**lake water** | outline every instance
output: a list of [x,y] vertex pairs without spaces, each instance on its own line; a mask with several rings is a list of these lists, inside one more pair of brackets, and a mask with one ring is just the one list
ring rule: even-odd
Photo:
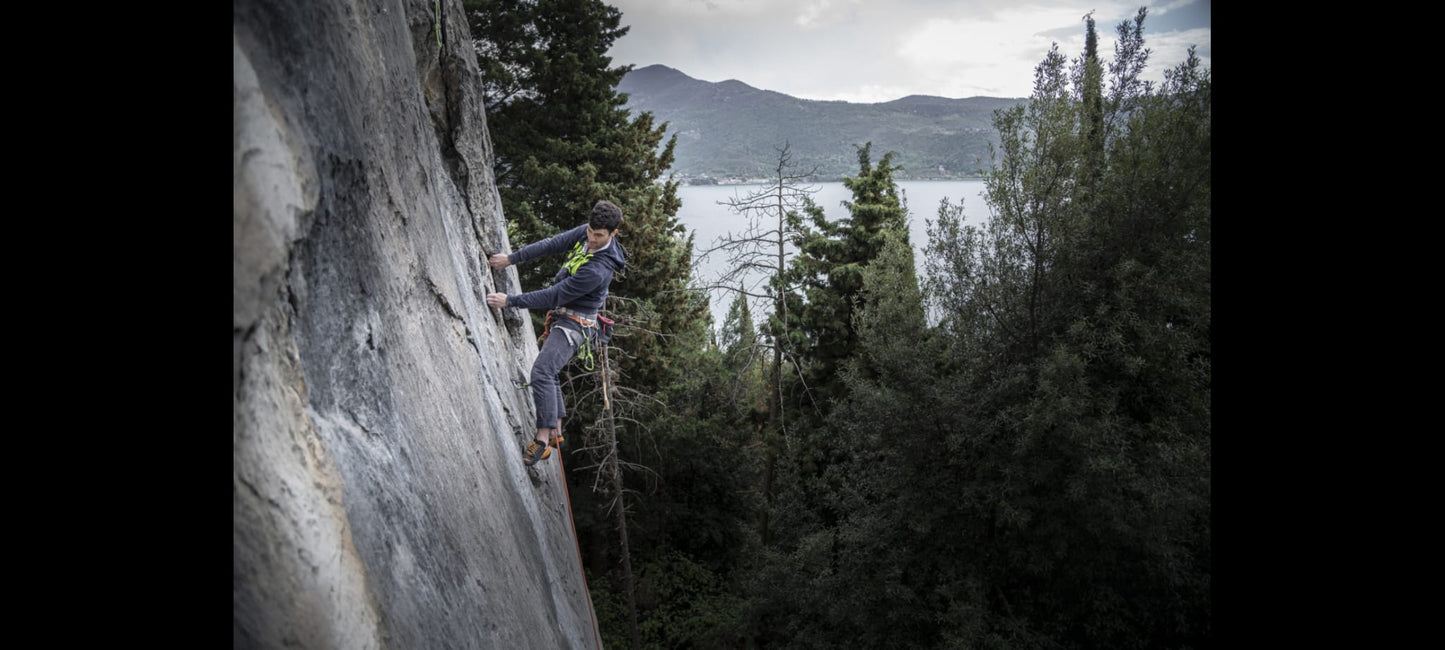
[[[765,189],[766,185],[690,185],[677,188],[682,204],[677,215],[679,222],[695,235],[695,255],[711,247],[722,237],[739,234],[748,227],[749,217],[735,212],[721,202],[742,198]],[[951,204],[964,203],[964,222],[975,226],[987,218],[988,208],[983,198],[985,183],[981,180],[954,181],[896,181],[909,211],[910,242],[914,249],[918,275],[923,276],[922,248],[927,244],[926,221],[936,221],[939,202],[946,197]],[[852,200],[852,193],[840,182],[810,184],[806,188],[818,190],[810,195],[813,201],[823,208],[828,218],[836,221],[850,215],[841,202]],[[694,264],[694,273],[699,284],[708,284],[729,269],[728,260],[718,252],[707,259]],[[720,325],[733,298],[729,291],[716,290],[711,297],[715,325]],[[745,281],[751,292],[762,293],[767,277],[756,273]],[[755,318],[767,309],[755,300],[751,306]]]

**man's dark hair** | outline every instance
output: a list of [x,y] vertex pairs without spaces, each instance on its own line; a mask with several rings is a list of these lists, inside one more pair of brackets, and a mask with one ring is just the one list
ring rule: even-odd
[[623,215],[621,208],[612,202],[605,200],[601,200],[596,203],[592,209],[589,219],[589,227],[595,230],[600,229],[605,229],[609,231],[615,231],[620,226]]

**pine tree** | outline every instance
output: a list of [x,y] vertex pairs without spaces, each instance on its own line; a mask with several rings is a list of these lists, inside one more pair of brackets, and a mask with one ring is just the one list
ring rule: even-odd
[[[769,597],[758,604],[768,610],[756,616],[791,618],[793,640],[808,639],[802,646],[929,647],[937,640],[939,613],[947,608],[934,587],[951,563],[957,519],[951,496],[957,488],[951,460],[943,453],[953,433],[937,426],[954,392],[948,384],[938,382],[940,359],[927,325],[911,247],[896,230],[884,230],[881,254],[862,270],[859,307],[853,314],[857,343],[854,354],[840,364],[840,377],[848,395],[832,411],[827,429],[846,445],[814,481],[822,495],[821,511],[835,513],[791,530],[790,543],[779,545],[781,574],[771,581],[790,587],[784,598]],[[796,574],[789,567],[805,567]]]
[[761,343],[750,307],[750,298],[740,289],[729,308],[719,332],[719,349],[723,356],[722,363],[736,379],[728,393],[730,400],[738,403],[745,411],[766,417],[768,388],[767,378],[770,370],[764,347]]
[[844,185],[852,192],[853,200],[843,202],[850,215],[835,222],[826,219],[821,210],[810,213],[811,226],[794,239],[799,252],[787,278],[789,283],[801,287],[804,300],[796,325],[804,334],[801,355],[805,363],[807,399],[825,415],[830,408],[830,401],[841,395],[841,383],[837,379],[838,364],[851,355],[856,343],[852,325],[853,312],[861,295],[863,269],[879,255],[890,232],[906,242],[908,238],[907,210],[892,175],[899,167],[892,163],[893,152],[886,153],[875,167],[871,160],[871,142],[857,148],[860,171],[857,176],[844,178]]
[[1019,643],[1085,647],[1175,647],[1207,645],[1209,636],[1209,514],[1210,396],[1209,345],[1210,83],[1193,58],[1169,73],[1160,93],[1138,80],[1149,51],[1142,46],[1143,9],[1132,23],[1121,24],[1109,95],[1096,115],[1094,64],[1088,54],[1075,63],[1072,89],[1056,47],[1040,65],[1030,106],[998,114],[1001,156],[986,193],[994,214],[981,228],[943,221],[928,248],[940,273],[931,275],[958,367],[951,380],[964,397],[950,427],[966,431],[954,452],[972,459],[958,499],[979,531],[966,553],[977,561],[965,571],[986,586],[982,599],[966,605],[987,612],[982,625],[949,631],[970,646],[1006,630]]

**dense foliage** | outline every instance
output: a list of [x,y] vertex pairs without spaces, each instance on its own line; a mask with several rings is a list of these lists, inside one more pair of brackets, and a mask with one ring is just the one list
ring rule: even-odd
[[[869,143],[858,145],[847,218],[829,222],[808,200],[777,209],[778,232],[789,231],[799,255],[774,271],[768,313],[755,313],[741,296],[715,333],[705,315],[667,321],[661,313],[706,314],[706,300],[689,287],[688,240],[665,217],[677,209],[666,182],[619,190],[632,201],[655,238],[644,241],[672,263],[649,268],[626,290],[639,318],[615,348],[627,365],[615,434],[627,492],[622,503],[631,544],[619,552],[614,493],[585,496],[595,483],[571,465],[575,515],[607,647],[1190,648],[1211,642],[1211,80],[1192,53],[1156,87],[1139,79],[1148,59],[1142,11],[1120,26],[1112,63],[1099,57],[1093,19],[1085,16],[1086,51],[1071,61],[1054,47],[1038,66],[1031,100],[994,113],[998,139],[985,189],[991,215],[965,222],[961,206],[944,202],[929,224],[924,279],[916,277],[905,206],[896,193],[892,151],[874,161]],[[580,435],[591,441],[597,418],[583,399]],[[620,34],[607,11],[589,15],[604,33]],[[580,399],[593,379],[580,374],[573,383]]]

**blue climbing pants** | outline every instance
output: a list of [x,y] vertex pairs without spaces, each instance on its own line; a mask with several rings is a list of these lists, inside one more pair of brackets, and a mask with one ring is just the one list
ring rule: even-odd
[[558,379],[559,374],[576,352],[578,344],[585,342],[580,327],[570,327],[570,322],[553,324],[533,365],[529,381],[536,409],[537,429],[550,429],[558,426],[558,420],[565,417],[566,413]]

